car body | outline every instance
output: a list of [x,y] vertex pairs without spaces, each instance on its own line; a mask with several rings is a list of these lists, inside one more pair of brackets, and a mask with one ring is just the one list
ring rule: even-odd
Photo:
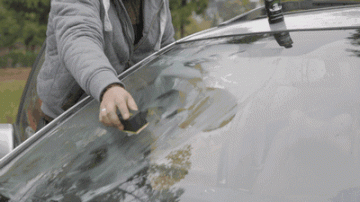
[[[17,122],[24,124],[14,131],[22,131],[23,136],[14,139],[20,144],[0,161],[0,199],[14,201],[359,201],[360,193],[360,5],[353,5],[284,14],[284,21],[272,24],[264,17],[243,21],[244,15],[224,23],[217,27],[189,36],[166,47],[137,64],[119,76],[136,101],[141,112],[147,113],[148,126],[135,136],[101,124],[98,120],[99,103],[90,97],[84,99],[36,133],[36,111],[40,103],[34,90],[35,81],[29,80]],[[35,76],[42,59],[41,54],[31,76]]]

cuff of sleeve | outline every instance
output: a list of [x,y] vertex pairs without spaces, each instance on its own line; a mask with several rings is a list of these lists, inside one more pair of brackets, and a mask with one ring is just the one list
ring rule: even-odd
[[103,71],[98,73],[92,78],[89,88],[90,92],[90,93],[96,100],[100,101],[100,96],[104,89],[111,84],[118,83],[123,86],[124,86],[118,78],[111,72],[111,73],[107,71]]
[[118,83],[113,83],[109,85],[101,92],[100,97],[100,102],[102,102],[103,97],[106,91],[112,87],[115,86],[119,86],[124,88],[124,86],[122,84]]

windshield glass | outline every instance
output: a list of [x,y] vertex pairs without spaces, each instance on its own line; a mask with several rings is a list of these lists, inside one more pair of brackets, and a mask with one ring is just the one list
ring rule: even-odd
[[[359,74],[360,54],[360,30],[330,30],[326,31],[307,31],[273,34],[269,33],[220,38],[176,44],[166,51],[143,62],[142,67],[130,74],[123,80],[128,90],[134,97],[141,111],[146,113],[149,124],[139,135],[133,135],[103,126],[98,121],[99,102],[93,101],[57,127],[10,163],[0,171],[0,193],[13,201],[250,201],[341,201],[356,196],[360,189],[359,170],[360,140],[359,136],[360,104]],[[293,41],[291,47],[281,46],[280,34]]]

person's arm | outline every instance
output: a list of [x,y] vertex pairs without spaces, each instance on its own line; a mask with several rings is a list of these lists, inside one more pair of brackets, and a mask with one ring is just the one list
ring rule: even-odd
[[[77,82],[84,90],[88,94],[100,101],[100,96],[109,85],[116,83],[121,84],[118,78],[115,70],[111,65],[104,52],[103,24],[100,18],[100,12],[101,6],[99,0],[52,0],[51,7],[51,13],[56,33],[57,50],[60,56],[61,61],[71,73]],[[102,110],[104,105],[108,108],[106,114],[100,111],[99,116],[100,121],[107,125],[117,126],[120,130],[122,128],[117,117],[115,118],[117,107],[125,118],[127,117],[128,107],[134,106],[132,96],[123,88],[118,86],[115,88],[110,88],[106,90],[100,105]]]
[[112,83],[120,83],[120,82],[116,75],[116,72],[110,63],[104,52],[103,47],[104,42],[102,22],[100,18],[100,0],[52,0],[51,7],[51,13],[53,20],[53,25],[55,29],[55,33],[59,56],[61,61],[86,93],[94,97],[95,99],[100,100],[100,94],[105,87]]
[[166,16],[167,17],[166,22],[165,31],[164,29],[164,34],[162,37],[161,43],[161,47],[165,47],[165,46],[170,44],[175,41],[174,37],[175,33],[174,28],[172,23],[172,19],[170,10],[169,6],[169,2],[168,0],[164,0],[164,4]]

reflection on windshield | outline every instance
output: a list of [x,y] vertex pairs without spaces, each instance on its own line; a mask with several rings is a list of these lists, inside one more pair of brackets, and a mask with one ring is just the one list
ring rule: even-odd
[[[360,45],[360,29],[355,30],[355,33],[351,34],[353,35],[347,38],[350,39],[350,43],[356,47],[359,47]],[[355,49],[349,49],[349,51],[351,51],[353,53],[358,57],[360,57],[360,52],[359,48]]]
[[90,200],[94,202],[101,201],[117,201],[121,200],[132,201],[177,201],[184,191],[182,188],[170,189],[172,185],[184,178],[191,166],[189,159],[191,155],[191,148],[189,145],[184,148],[173,152],[166,156],[167,163],[159,165],[155,164],[152,164],[148,167],[146,167],[119,185],[114,189],[104,194],[100,195]]
[[150,179],[153,189],[158,190],[169,190],[175,183],[180,181],[180,180],[185,178],[188,173],[188,171],[191,167],[190,157],[191,155],[191,146],[187,145],[185,148],[177,151],[175,151],[166,156],[166,160],[169,161],[160,165],[154,164],[151,167],[149,171],[150,173],[149,179]]

